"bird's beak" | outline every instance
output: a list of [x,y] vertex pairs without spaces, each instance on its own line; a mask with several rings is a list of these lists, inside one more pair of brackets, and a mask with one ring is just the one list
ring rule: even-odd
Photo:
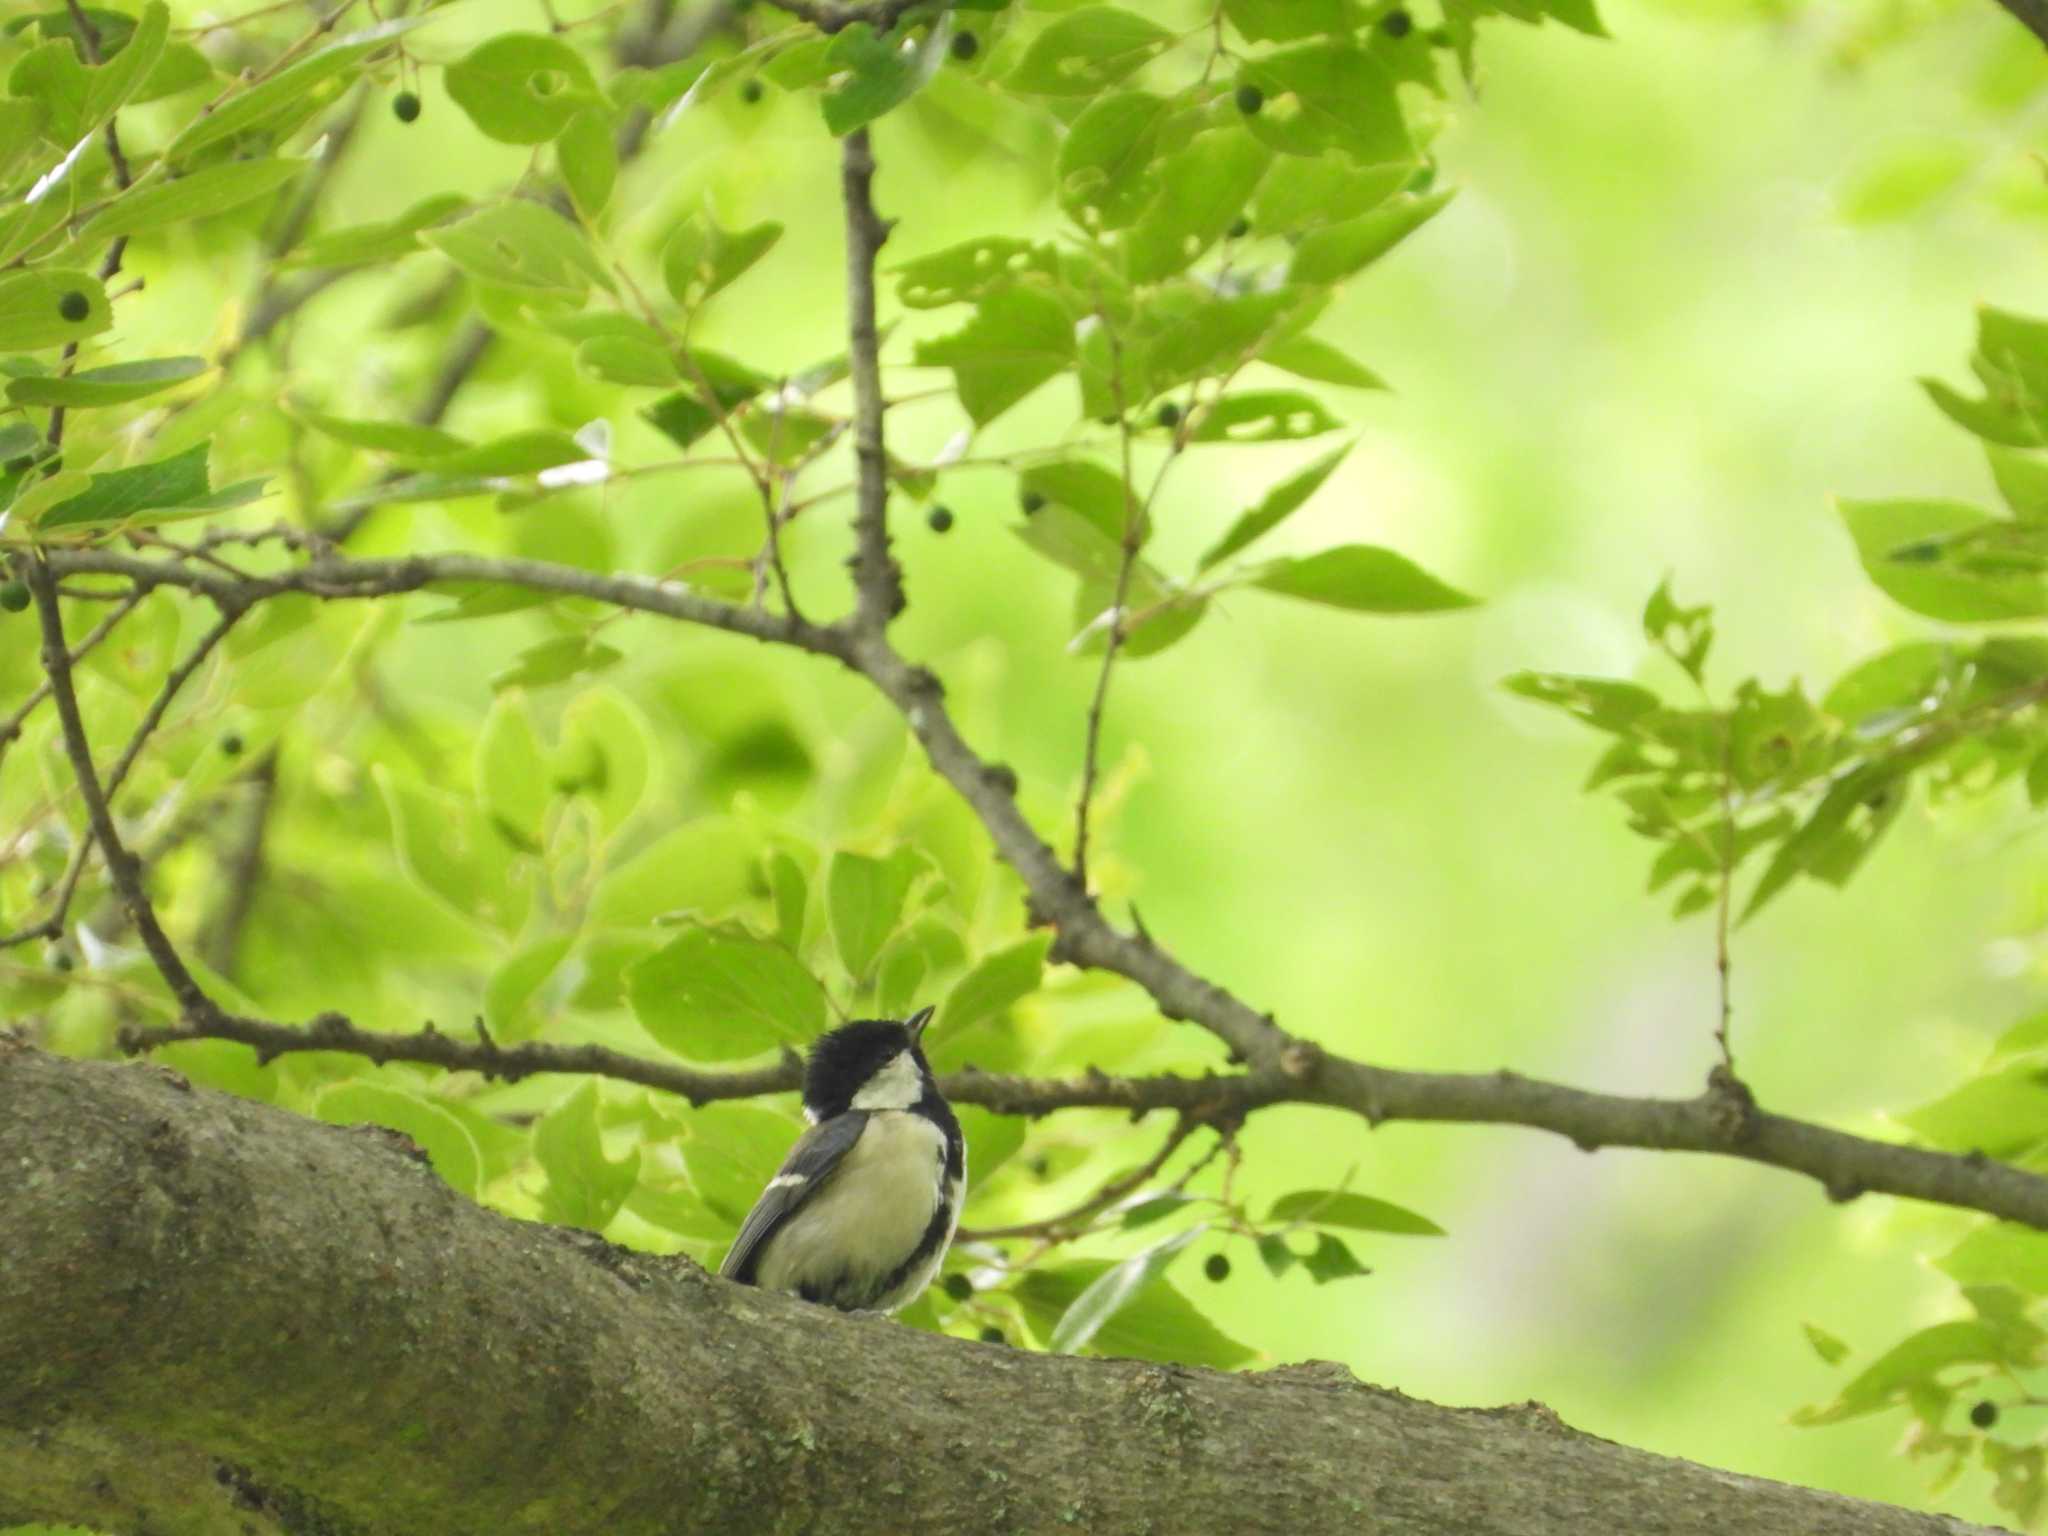
[[935,1007],[927,1006],[914,1014],[907,1020],[905,1026],[911,1035],[915,1043],[921,1043],[922,1034],[931,1021],[935,1013]]

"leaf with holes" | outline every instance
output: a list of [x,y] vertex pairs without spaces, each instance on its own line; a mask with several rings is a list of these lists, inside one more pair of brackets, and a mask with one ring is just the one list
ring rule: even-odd
[[1020,63],[1002,82],[1011,90],[1035,94],[1066,96],[1093,96],[1145,65],[1173,43],[1173,34],[1149,19],[1114,7],[1093,5],[1058,18],[1032,42]]
[[833,35],[822,64],[829,74],[844,74],[842,81],[824,94],[821,105],[828,131],[840,138],[905,103],[928,83],[946,57],[952,31],[943,10],[918,41],[907,39],[902,28],[885,36],[876,34],[871,24],[858,20]]
[[974,319],[957,333],[919,343],[914,354],[918,365],[948,367],[953,371],[962,406],[977,425],[986,425],[1074,363],[1074,325],[1064,305],[1047,295],[1020,288],[990,293],[979,303]]
[[444,70],[449,95],[485,136],[512,145],[534,145],[552,140],[600,96],[595,78],[580,52],[559,38],[542,34],[513,32],[489,38]]
[[422,233],[425,242],[440,250],[463,271],[485,283],[536,288],[580,296],[594,283],[608,291],[614,286],[579,230],[562,216],[533,202],[514,200],[481,210],[459,221]]
[[1317,399],[1299,391],[1263,390],[1238,392],[1220,397],[1202,412],[1190,436],[1194,442],[1263,442],[1308,438],[1338,429],[1344,424]]
[[1413,161],[1415,150],[1395,94],[1395,83],[1385,66],[1347,41],[1307,44],[1246,60],[1238,69],[1237,91],[1255,90],[1263,96],[1262,109],[1244,118],[1249,132],[1281,153],[1313,157],[1334,149],[1363,165]]

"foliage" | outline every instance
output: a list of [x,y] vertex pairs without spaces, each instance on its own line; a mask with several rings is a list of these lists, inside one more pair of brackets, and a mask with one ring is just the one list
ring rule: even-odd
[[[911,189],[883,184],[899,226],[884,268],[889,493],[942,534],[973,475],[1003,476],[1020,572],[1072,596],[1046,647],[1101,673],[1171,651],[1227,605],[1282,601],[1380,617],[1460,611],[1474,599],[1396,550],[1357,541],[1271,554],[1346,462],[1345,394],[1385,384],[1317,328],[1351,286],[1451,203],[1431,152],[1490,17],[1603,34],[1587,0],[1447,0],[1431,25],[1386,0],[885,3],[828,32],[800,4],[717,7],[707,36],[665,5],[565,10],[544,32],[430,5],[306,22],[278,7],[225,23],[151,1],[26,13],[0,30],[0,551],[120,549],[261,575],[300,557],[463,551],[662,576],[694,592],[792,616],[846,609],[844,505],[858,470],[857,336],[751,334],[840,228],[737,215],[717,170],[774,113],[795,154],[829,165],[849,134],[974,175],[1015,143],[1043,146],[1057,223],[996,212],[970,237],[932,248]],[[202,983],[235,1012],[409,1029],[425,1014],[483,1041],[588,1044],[708,1065],[770,1065],[840,1017],[937,1004],[936,1065],[1039,1076],[1220,1066],[1136,987],[1061,963],[971,809],[865,703],[809,712],[780,663],[630,621],[604,602],[478,580],[357,604],[272,594],[198,652],[208,615],[171,591],[76,582],[64,615],[98,759],[134,739],[114,809]],[[2020,624],[2048,615],[2048,323],[1983,310],[1970,392],[1930,380],[1932,403],[1982,441],[2006,510],[1906,499],[1839,504],[1870,580],[1901,607],[1942,624],[2008,626],[1891,646],[1821,692],[1712,677],[1713,613],[1658,588],[1642,613],[1657,680],[1520,673],[1507,686],[1606,738],[1588,786],[1619,799],[1676,911],[1747,921],[1801,881],[1839,886],[1863,869],[1907,803],[2048,790],[2048,642]],[[967,1337],[1231,1367],[1259,1359],[1195,1300],[1239,1263],[1322,1285],[1369,1274],[1354,1248],[1442,1229],[1348,1177],[1271,1198],[1245,1190],[1234,1123],[1185,1120],[1168,1136],[1100,1110],[1033,1125],[966,1105],[971,1231],[909,1321]],[[449,1184],[501,1210],[713,1260],[798,1130],[789,1094],[705,1105],[615,1082],[518,1081],[195,1040],[162,1053],[190,1077],[340,1123],[378,1123],[417,1141]],[[23,708],[0,728],[0,1007],[64,1050],[108,1052],[122,1027],[177,1014],[94,858],[25,620],[1,613],[0,699]],[[1982,1462],[2015,1515],[2040,1514],[2043,1443],[1983,1423],[1973,1403],[2031,1402],[2048,1280],[2041,1233],[1984,1223],[1942,1260],[1970,1314],[1920,1330],[1857,1373],[1812,1423],[1904,1407],[1917,1454]],[[1901,1121],[1920,1143],[2048,1171],[2047,1028],[2012,1030],[1980,1075]],[[1926,157],[1877,170],[1852,200],[1859,218],[1911,212],[1964,172]],[[454,170],[419,197],[348,188],[361,141]],[[1050,838],[1097,765],[1018,786],[1025,817]],[[1213,528],[1195,529],[1220,464],[1260,466],[1260,488]],[[362,317],[340,340],[312,328],[332,289]],[[1128,773],[1110,771],[1091,808],[1111,829]]]

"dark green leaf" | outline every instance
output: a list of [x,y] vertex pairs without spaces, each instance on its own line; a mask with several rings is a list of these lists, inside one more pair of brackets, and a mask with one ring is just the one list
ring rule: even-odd
[[1316,1248],[1301,1261],[1315,1284],[1319,1285],[1333,1280],[1368,1275],[1371,1271],[1359,1262],[1342,1240],[1327,1232],[1319,1233]]
[[243,481],[215,491],[209,487],[207,465],[209,444],[202,443],[165,460],[91,476],[87,490],[48,509],[36,523],[41,530],[120,522],[135,522],[150,513],[149,522],[160,522],[171,516],[192,516],[246,504],[266,493],[266,480]]
[[980,301],[974,318],[960,332],[919,343],[914,356],[920,366],[951,367],[962,405],[977,425],[985,425],[1074,363],[1074,325],[1064,306],[1047,295],[1020,288],[989,293]]
[[1306,37],[1348,32],[1353,23],[1346,9],[1345,0],[1221,0],[1224,16],[1244,37],[1254,42],[1290,42]]
[[565,635],[542,641],[520,653],[513,665],[492,675],[490,682],[494,692],[516,687],[538,688],[607,669],[623,659],[623,653],[583,635]]
[[273,193],[303,170],[307,162],[289,157],[228,162],[207,167],[169,181],[140,186],[116,199],[84,225],[79,238],[89,242],[134,235],[209,217]]

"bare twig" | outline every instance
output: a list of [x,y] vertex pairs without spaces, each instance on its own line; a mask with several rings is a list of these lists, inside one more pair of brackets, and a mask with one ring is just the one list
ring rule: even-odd
[[266,838],[277,786],[277,755],[275,749],[266,752],[245,777],[251,794],[232,848],[222,862],[219,876],[222,892],[217,906],[202,932],[197,948],[209,967],[218,975],[232,978],[242,938],[264,870]]
[[1030,1237],[1056,1238],[1072,1234],[1103,1211],[1144,1187],[1158,1174],[1181,1144],[1204,1122],[1184,1113],[1176,1122],[1158,1151],[1140,1167],[1104,1184],[1088,1198],[1060,1214],[1037,1221],[987,1228],[962,1228],[956,1236],[963,1241],[984,1241]]

